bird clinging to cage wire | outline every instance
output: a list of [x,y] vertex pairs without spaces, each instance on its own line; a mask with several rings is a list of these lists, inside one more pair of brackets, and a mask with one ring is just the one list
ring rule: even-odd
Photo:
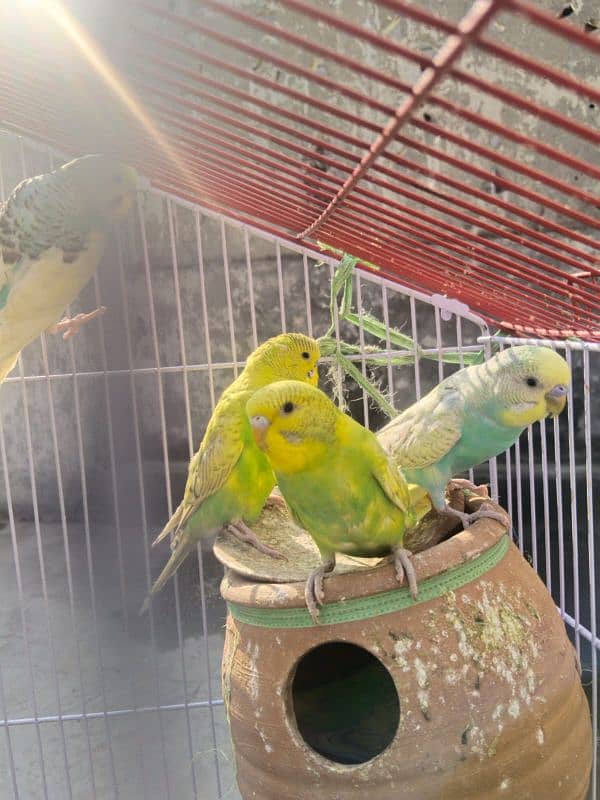
[[535,346],[519,346],[505,349],[484,363],[464,368],[445,379],[428,394],[389,422],[377,435],[378,440],[409,481],[417,484],[427,491],[436,510],[458,516],[465,527],[482,516],[504,521],[501,514],[482,508],[470,515],[452,508],[445,501],[445,487],[453,476],[499,454],[514,444],[525,427],[550,415],[558,415],[565,408],[571,371],[565,360],[550,348]]
[[[261,542],[248,525],[256,521],[275,484],[275,477],[267,459],[255,444],[245,409],[248,400],[256,390],[275,381],[294,379],[316,385],[318,381],[317,362],[320,356],[319,345],[314,339],[299,333],[287,333],[269,339],[251,354],[242,373],[223,393],[215,408],[200,446],[191,460],[183,500],[154,542],[153,547],[172,533],[172,555],[154,584],[142,608],[142,613],[148,608],[150,597],[162,589],[200,539],[213,534],[223,528],[271,556],[280,557],[279,553]],[[273,502],[282,502],[279,496],[271,495]]]
[[284,381],[267,386],[254,394],[246,406],[255,439],[270,461],[281,492],[296,522],[310,533],[319,549],[323,563],[309,575],[305,590],[306,603],[313,620],[318,621],[319,607],[324,601],[323,576],[335,568],[335,552],[359,556],[376,556],[393,552],[398,581],[405,575],[413,597],[417,597],[417,582],[409,551],[402,547],[404,533],[431,509],[430,503],[417,486],[420,503],[414,505],[410,488],[399,471],[395,469],[372,433],[338,409],[324,393],[315,387],[295,381]]
[[63,339],[74,335],[81,325],[102,313],[103,309],[61,320],[62,315],[94,273],[102,256],[110,226],[124,217],[132,207],[139,179],[135,170],[106,156],[90,155],[76,159],[49,173],[25,180],[16,187],[0,211],[0,383],[13,370],[21,350],[43,332],[63,333]]

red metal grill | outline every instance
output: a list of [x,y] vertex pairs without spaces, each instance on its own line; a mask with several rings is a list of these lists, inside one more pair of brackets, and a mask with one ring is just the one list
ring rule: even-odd
[[[522,0],[477,0],[458,22],[402,0],[365,2],[358,22],[313,0],[275,0],[250,13],[239,3],[199,0],[177,10],[162,0],[87,4],[17,0],[0,11],[0,123],[73,154],[108,150],[135,164],[159,187],[277,235],[312,246],[319,240],[377,264],[385,273],[407,285],[457,297],[504,329],[532,335],[600,340],[599,197],[597,193],[600,90],[592,85],[600,39]],[[567,64],[587,53],[593,74],[580,79]],[[530,57],[530,45],[536,40],[545,57],[543,62]],[[428,50],[409,46],[426,38]],[[503,37],[507,30],[517,33],[507,45]]]

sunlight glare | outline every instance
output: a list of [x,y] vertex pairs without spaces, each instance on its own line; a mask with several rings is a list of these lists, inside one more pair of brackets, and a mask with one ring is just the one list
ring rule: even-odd
[[47,12],[63,32],[67,36],[114,94],[163,151],[179,175],[196,188],[200,188],[186,163],[174,149],[146,112],[134,93],[112,65],[88,32],[80,24],[60,0],[20,0],[18,1],[42,8]]

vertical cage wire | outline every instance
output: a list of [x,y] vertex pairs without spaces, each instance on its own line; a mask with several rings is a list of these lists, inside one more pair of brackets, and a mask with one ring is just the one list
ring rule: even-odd
[[[569,388],[566,412],[552,423],[553,465],[549,459],[549,450],[546,439],[550,428],[545,420],[528,430],[527,442],[529,450],[528,465],[531,493],[537,486],[531,479],[532,472],[538,464],[541,472],[540,484],[543,507],[543,524],[536,512],[535,498],[530,496],[529,509],[521,491],[521,460],[519,443],[513,448],[517,491],[518,543],[521,550],[535,558],[536,539],[535,532],[540,526],[543,533],[544,559],[542,575],[572,636],[579,660],[583,669],[582,678],[590,703],[594,738],[593,763],[590,797],[594,800],[598,797],[597,739],[598,735],[598,652],[600,644],[597,633],[597,562],[594,542],[597,487],[597,480],[594,467],[594,422],[591,403],[592,382],[600,362],[600,345],[583,342],[507,337],[488,337],[503,345],[535,344],[552,347],[563,353],[572,370],[573,380]],[[576,431],[576,397],[582,400],[582,435]],[[560,431],[566,428],[567,452],[561,444]],[[530,460],[539,433],[540,453]],[[527,525],[532,534],[529,542],[522,533]],[[555,472],[552,491],[551,467]],[[567,591],[570,583],[573,593]],[[557,582],[552,576],[557,573]]]
[[[117,259],[121,294],[123,307],[127,362],[129,366],[129,387],[132,404],[133,427],[135,448],[135,455],[138,480],[138,488],[140,497],[141,533],[143,545],[144,566],[146,589],[150,587],[152,581],[148,543],[149,533],[149,524],[147,519],[145,490],[143,472],[143,462],[140,435],[140,424],[138,408],[138,396],[134,371],[134,366],[132,338],[127,311],[128,305],[128,295],[122,241],[118,236],[117,241]],[[167,761],[162,714],[160,708],[159,669],[153,608],[149,608],[149,625],[156,704],[159,709],[158,714],[158,720],[162,757],[163,774],[167,774]],[[131,698],[135,714],[137,710],[135,687],[133,682]],[[142,768],[142,779],[145,772]]]
[[[360,273],[355,274],[355,287],[357,307],[360,323],[358,332],[359,334],[359,344],[361,352],[364,354],[365,350],[365,336],[363,320],[364,309],[362,300],[361,277]],[[365,427],[370,427],[369,422],[369,399],[367,394],[364,390],[362,393],[364,423]],[[361,358],[361,371],[364,378],[367,378],[367,370],[365,357]]]
[[[175,623],[182,692],[181,703],[163,694],[156,614],[151,606],[147,622],[155,701],[139,698],[134,672],[129,675],[129,706],[113,706],[106,690],[107,674],[95,587],[99,579],[92,541],[96,532],[88,505],[90,460],[84,440],[87,423],[80,402],[88,384],[100,387],[105,406],[109,480],[115,544],[115,569],[119,577],[120,603],[126,637],[132,636],[135,627],[128,602],[130,592],[121,509],[120,465],[116,448],[114,388],[122,378],[128,383],[140,520],[136,536],[140,541],[146,590],[156,575],[148,545],[154,530],[148,514],[143,429],[145,395],[140,382],[154,375],[158,413],[157,429],[167,509],[171,513],[171,435],[166,408],[172,389],[165,376],[180,374],[186,449],[191,456],[198,443],[194,436],[194,393],[189,379],[194,372],[205,377],[210,409],[214,408],[223,372],[241,368],[234,290],[244,274],[249,298],[250,351],[259,341],[259,267],[252,252],[255,236],[274,244],[274,272],[280,326],[287,325],[290,297],[284,274],[287,257],[297,257],[308,333],[320,334],[324,315],[316,314],[310,286],[316,274],[326,282],[333,275],[334,263],[330,258],[317,274],[316,254],[163,193],[155,192],[166,208],[170,273],[174,288],[175,331],[179,350],[175,363],[162,363],[155,299],[157,291],[143,208],[138,205],[137,238],[130,234],[127,247],[117,239],[117,273],[124,323],[124,367],[111,368],[104,320],[99,320],[100,370],[87,370],[78,356],[77,344],[68,346],[71,372],[51,371],[47,343],[42,341],[42,373],[29,373],[21,364],[18,378],[12,375],[6,383],[20,385],[25,422],[31,402],[26,390],[30,381],[45,380],[48,424],[51,436],[66,573],[68,603],[71,614],[81,706],[73,715],[61,709],[60,680],[49,643],[50,666],[57,689],[54,713],[40,717],[25,610],[28,600],[22,579],[18,527],[12,507],[9,451],[0,414],[0,446],[25,650],[24,680],[29,683],[32,717],[11,718],[7,710],[5,678],[0,672],[0,704],[12,790],[15,798],[24,797],[10,732],[21,724],[35,730],[38,769],[44,797],[52,795],[41,728],[45,721],[56,721],[63,732],[72,718],[84,722],[91,797],[103,796],[96,779],[97,762],[88,725],[96,718],[104,723],[112,796],[123,796],[116,762],[121,742],[111,730],[112,721],[128,714],[140,723],[135,727],[143,734],[143,715],[151,713],[159,723],[162,796],[176,796],[167,731],[170,715],[182,713],[186,735],[179,745],[187,751],[190,797],[197,796],[202,783],[196,768],[195,713],[208,714],[212,771],[218,799],[229,791],[220,764],[217,712],[223,706],[212,682],[212,667],[219,654],[210,651],[205,553],[198,545],[201,638],[196,640],[205,672],[206,695],[194,700],[183,625],[180,587],[175,584]],[[507,503],[516,521],[516,537],[521,550],[531,549],[543,561],[544,577],[568,626],[572,628],[579,655],[582,640],[591,645],[592,711],[595,728],[597,723],[597,653],[593,492],[592,421],[589,388],[596,348],[583,350],[584,393],[585,459],[588,560],[580,567],[577,545],[582,535],[577,519],[577,473],[572,390],[566,419],[528,431],[526,465],[521,463],[520,444],[505,455]],[[388,356],[385,370],[389,394],[399,409],[411,403],[454,368],[442,361],[454,338],[460,354],[479,348],[478,336],[488,352],[491,340],[510,346],[520,341],[491,337],[475,315],[455,311],[451,321],[441,302],[362,271],[355,279],[354,295],[359,317],[376,301],[388,332],[384,344]],[[70,529],[59,441],[55,387],[66,380],[72,381],[75,416],[75,440],[82,492],[83,530],[101,708],[90,706],[85,689],[86,665],[82,664],[71,549],[75,528]],[[179,208],[191,215],[194,259],[199,296],[198,325],[204,336],[206,353],[204,362],[189,359],[182,305],[183,283],[178,243],[183,230],[176,216]],[[210,324],[209,276],[201,233],[205,218],[218,228],[231,360],[219,349],[214,357],[215,333]],[[147,296],[152,366],[137,365],[129,313],[135,302],[127,268],[133,259],[140,260]],[[402,322],[421,351],[433,356],[424,375],[422,355],[415,351],[414,366],[396,367],[391,360],[390,322],[398,326],[398,307],[408,317]],[[568,436],[568,487],[563,486],[558,470],[565,455],[558,435],[566,423]],[[156,789],[145,776],[143,747],[138,739],[137,768],[145,792]],[[570,520],[565,526],[560,512],[556,530],[550,530],[552,509],[561,510],[568,491]],[[534,471],[541,468],[542,509],[536,508]],[[364,326],[357,330],[362,372],[366,375]],[[44,565],[43,520],[37,521],[38,556]],[[573,573],[574,595],[569,599],[566,587],[569,562]],[[229,227],[242,235],[238,250],[228,240]],[[536,526],[543,528],[543,549],[537,554]],[[580,606],[584,586],[589,589],[589,608]],[[101,302],[101,281],[93,286],[96,302]],[[575,346],[566,345],[566,356],[572,364]],[[363,397],[365,421],[370,421],[370,407]],[[64,770],[68,773],[70,761],[64,744]],[[335,316],[335,334],[340,337],[340,320]],[[554,457],[554,489],[552,483],[550,454]],[[547,445],[545,434],[553,436],[553,448]],[[28,453],[34,459],[30,430]],[[35,469],[31,466],[33,491],[35,496]],[[551,576],[558,561],[558,581]],[[47,595],[45,604],[50,624]]]
[[[591,390],[590,353],[588,348],[584,346],[583,355],[583,373],[584,417],[586,492],[588,562],[590,602],[590,630],[592,642],[596,642],[596,593],[594,519],[593,486],[593,465],[591,432],[592,428],[590,396]],[[598,731],[598,682],[597,669],[598,663],[597,650],[594,645],[591,650],[592,692],[592,722],[594,731]],[[592,791],[595,797],[597,793],[597,768],[598,748],[594,746],[593,755],[592,780]]]
[[[186,425],[188,444],[188,449],[192,449],[192,437],[190,399],[190,390],[188,376],[186,350],[184,336],[181,296],[179,281],[179,272],[173,215],[173,205],[171,200],[167,199],[166,204],[174,286],[175,301],[182,373]],[[177,629],[177,634],[179,645],[184,694],[187,741],[190,764],[191,783],[194,796],[198,793],[194,756],[194,751],[191,722],[190,718],[188,682],[184,651],[181,621],[179,585],[177,581],[175,588],[175,594]],[[168,512],[170,517],[172,513],[171,494],[171,488],[169,483],[166,488],[168,495]],[[165,474],[170,474],[168,460],[165,466]],[[167,437],[166,420],[164,426],[164,433],[165,445]],[[168,459],[168,448],[165,451]]]
[[[0,444],[2,451],[2,459],[7,500],[12,551],[14,559],[22,634],[26,650],[26,663],[32,708],[35,722],[36,740],[40,764],[40,774],[44,796],[48,800],[48,789],[44,753],[38,716],[38,705],[36,692],[30,641],[27,625],[19,549],[13,510],[7,460],[2,409],[0,409]],[[38,541],[38,558],[40,541],[37,531],[39,524],[37,517],[37,499],[35,495],[35,482],[32,475],[31,456],[31,446],[28,451],[28,463],[30,474],[34,519],[36,523],[36,534]],[[28,427],[28,419],[27,400],[25,392],[25,384],[23,380],[22,360],[19,356],[18,366],[21,382],[21,393],[25,422]],[[26,175],[26,168],[21,141],[19,141],[22,171]],[[0,160],[0,175],[2,172],[2,164]],[[39,565],[43,571],[43,560]],[[66,748],[62,748],[64,753],[66,758]],[[56,701],[60,702],[58,693]],[[4,180],[2,186],[4,192]]]
[[[201,544],[197,543],[197,551],[199,568],[201,605],[201,614],[203,630],[203,644],[207,683],[207,696],[211,728],[211,739],[213,751],[214,768],[217,788],[218,800],[222,794],[222,785],[221,772],[218,757],[218,751],[213,704],[214,700],[211,679],[211,666],[209,646],[203,557]],[[194,222],[194,234],[203,319],[203,325],[206,347],[211,413],[216,403],[212,362],[205,281],[205,272],[200,223],[200,213],[196,208],[193,212]],[[254,309],[251,257],[248,232],[244,230],[244,242],[248,279],[250,301]],[[256,328],[256,316],[252,312],[252,323],[253,341],[257,343]],[[194,448],[190,431],[189,450],[190,459],[193,454]]]

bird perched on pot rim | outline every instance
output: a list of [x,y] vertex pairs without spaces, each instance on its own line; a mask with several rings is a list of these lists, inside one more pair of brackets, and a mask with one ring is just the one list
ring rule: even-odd
[[102,256],[110,226],[124,217],[132,206],[138,183],[138,176],[134,169],[102,155],[88,155],[74,160],[52,172],[23,181],[14,190],[0,211],[0,383],[13,369],[21,350],[44,331],[63,332],[65,338],[74,334],[80,325],[100,314],[101,310],[59,322],[64,310],[76,297],[94,273]]
[[353,419],[340,411],[324,393],[313,386],[290,380],[271,384],[253,394],[246,407],[256,442],[270,460],[280,490],[296,522],[311,534],[321,553],[322,563],[308,578],[305,591],[307,606],[316,622],[323,599],[323,576],[335,568],[335,552],[364,556],[375,556],[393,552],[398,580],[402,580],[404,573],[414,598],[417,593],[416,578],[409,552],[402,547],[403,535],[430,507],[429,503],[422,504],[418,511],[413,505],[408,485],[398,470],[394,468],[373,434]]
[[549,415],[558,415],[565,407],[571,375],[569,366],[561,356],[549,348],[536,346],[518,346],[505,349],[484,363],[462,369],[445,379],[428,394],[389,422],[377,435],[378,440],[409,481],[417,484],[427,491],[435,509],[460,517],[465,527],[478,518],[486,516],[501,519],[498,514],[482,509],[470,515],[450,508],[445,501],[444,489],[453,476],[501,453],[514,443],[526,426]]
[[[255,444],[246,412],[246,403],[256,390],[274,381],[292,378],[315,385],[318,381],[317,362],[320,356],[319,344],[313,339],[298,333],[285,333],[267,340],[250,355],[243,371],[233,383],[225,390],[215,408],[199,448],[191,460],[183,500],[152,546],[174,533],[171,543],[172,555],[151,589],[151,596],[159,591],[174,573],[201,537],[213,534],[224,527],[239,538],[249,542],[262,551],[277,557],[278,553],[260,542],[248,525],[256,521],[275,484],[275,477],[266,457]],[[141,611],[148,607],[148,598]]]

